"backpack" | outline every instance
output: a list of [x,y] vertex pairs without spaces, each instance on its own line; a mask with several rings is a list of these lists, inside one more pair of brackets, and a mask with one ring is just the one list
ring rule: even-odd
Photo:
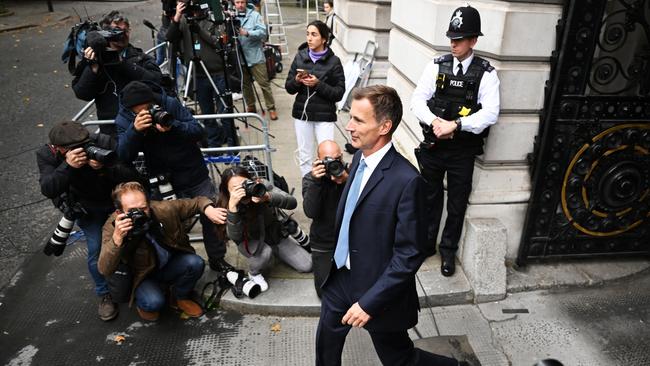
[[86,42],[87,32],[94,31],[101,29],[98,23],[90,20],[83,21],[85,22],[75,24],[72,28],[64,44],[63,52],[61,58],[63,63],[67,63],[69,72],[73,74],[75,73],[77,57],[82,58],[83,56],[83,51],[86,46]]

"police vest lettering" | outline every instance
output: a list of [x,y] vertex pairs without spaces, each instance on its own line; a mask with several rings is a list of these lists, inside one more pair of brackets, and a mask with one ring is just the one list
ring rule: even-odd
[[[484,72],[491,72],[494,68],[483,58],[475,56],[464,74],[459,76],[453,74],[453,57],[450,53],[433,60],[439,67],[438,75],[436,79],[436,90],[434,95],[427,103],[431,112],[440,118],[450,121],[473,114],[480,110],[481,106],[478,102],[478,92],[481,80]],[[453,139],[437,140],[430,129],[423,127],[423,131],[426,143],[434,143],[441,148],[460,148],[475,147],[482,150],[483,138],[487,135],[488,129],[479,135],[464,131],[457,132]]]

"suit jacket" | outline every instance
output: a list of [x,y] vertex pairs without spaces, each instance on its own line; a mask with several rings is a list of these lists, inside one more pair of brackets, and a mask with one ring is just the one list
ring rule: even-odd
[[[362,309],[373,317],[364,328],[375,331],[396,331],[408,329],[417,324],[419,304],[415,283],[415,275],[424,260],[423,247],[427,241],[425,194],[426,185],[416,168],[392,147],[391,147],[373,172],[360,195],[350,223],[349,242],[351,268],[349,290],[353,301],[358,301]],[[351,183],[354,179],[361,155],[360,151],[354,155],[350,171],[353,175],[348,180],[337,209],[336,227],[337,241],[347,197]]]

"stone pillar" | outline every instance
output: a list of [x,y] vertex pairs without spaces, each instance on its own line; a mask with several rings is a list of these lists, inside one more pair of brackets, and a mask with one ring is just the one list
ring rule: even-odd
[[463,270],[469,281],[474,293],[474,298],[476,303],[502,300],[506,294],[506,268],[504,264],[506,253],[506,244],[507,238],[505,226],[498,219],[480,218],[473,218],[465,220],[465,242],[462,254],[460,258]]
[[363,53],[368,40],[375,41],[378,47],[375,56],[375,62],[371,72],[369,84],[386,83],[386,72],[389,66],[388,60],[389,48],[389,33],[392,26],[390,21],[391,5],[391,0],[367,0],[363,1],[349,0],[335,0],[334,7],[336,14],[333,31],[336,38],[331,47],[336,55],[340,57],[343,63],[354,58],[355,53]]
[[[526,157],[533,149],[534,136],[538,133],[539,112],[543,105],[545,82],[548,78],[550,54],[555,48],[555,27],[562,11],[561,1],[534,1],[530,2],[478,0],[470,2],[481,14],[484,37],[480,37],[475,50],[476,54],[485,58],[496,68],[500,78],[501,112],[498,122],[491,129],[485,145],[485,153],[477,159],[473,181],[474,187],[467,213],[467,218],[497,218],[507,229],[507,258],[512,259],[516,258],[521,236],[527,203],[530,193],[530,180]],[[415,163],[413,150],[422,138],[421,131],[415,116],[409,111],[410,96],[427,63],[434,58],[449,52],[449,41],[445,34],[451,14],[455,8],[465,3],[459,1],[437,0],[392,0],[390,46],[388,58],[387,83],[397,89],[404,103],[405,116],[393,139],[399,149]]]

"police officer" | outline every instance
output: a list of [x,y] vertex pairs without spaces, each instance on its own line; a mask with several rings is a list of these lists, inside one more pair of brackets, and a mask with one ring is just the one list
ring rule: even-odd
[[419,120],[423,130],[424,140],[416,151],[421,173],[431,186],[432,190],[428,198],[432,208],[432,220],[429,227],[429,237],[431,253],[435,253],[435,245],[441,220],[443,201],[443,179],[446,172],[448,190],[447,217],[439,247],[442,260],[441,273],[445,276],[452,276],[455,271],[455,256],[471,189],[475,156],[483,153],[483,140],[490,126],[497,121],[499,110],[499,80],[494,69],[487,60],[473,54],[473,49],[481,33],[480,14],[474,7],[466,6],[457,8],[452,14],[446,36],[450,38],[451,52],[435,59],[427,65],[418,83],[411,100],[411,110]]

